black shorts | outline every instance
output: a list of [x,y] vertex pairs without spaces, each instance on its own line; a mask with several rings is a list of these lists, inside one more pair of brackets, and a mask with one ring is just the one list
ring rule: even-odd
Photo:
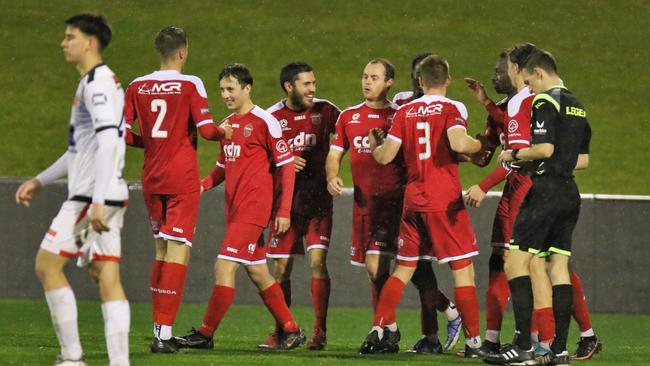
[[524,201],[515,222],[512,239],[510,243],[510,249],[527,251],[535,255],[544,256],[553,253],[571,256],[572,235],[580,213],[580,197],[577,186],[572,178],[552,176],[542,176],[533,178],[533,184]]

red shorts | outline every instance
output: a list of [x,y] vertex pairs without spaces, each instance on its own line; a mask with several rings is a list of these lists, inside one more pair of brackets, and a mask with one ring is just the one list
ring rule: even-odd
[[394,257],[397,250],[397,242],[399,234],[399,225],[401,214],[401,200],[394,207],[386,208],[365,210],[360,208],[355,204],[353,207],[353,216],[352,241],[350,255],[350,261],[352,265],[361,266],[365,266],[365,259],[368,254],[383,255]]
[[303,255],[311,249],[321,249],[328,250],[330,241],[332,226],[332,215],[322,217],[314,217],[306,219],[293,218],[289,230],[285,233],[281,235],[276,234],[273,221],[270,225],[269,236],[267,251],[267,257],[272,258],[288,258],[297,255]]
[[507,181],[501,198],[497,208],[492,231],[491,245],[495,247],[508,247],[511,239],[513,226],[521,205],[529,190],[532,185],[532,181],[530,177],[514,172],[508,175]]
[[229,223],[226,227],[226,233],[219,251],[218,258],[231,261],[237,262],[248,266],[262,264],[266,264],[266,251],[264,245],[263,231],[264,227],[252,224],[244,223]]
[[458,210],[434,212],[418,212],[405,210],[402,217],[400,229],[400,237],[398,245],[397,258],[398,264],[415,268],[418,260],[436,260],[440,263],[445,263],[478,255],[478,248],[473,230],[466,210],[463,208]]
[[143,193],[145,205],[146,205],[152,230],[154,237],[182,242],[189,246],[192,245],[200,203],[200,191],[195,192],[178,194],[159,194]]

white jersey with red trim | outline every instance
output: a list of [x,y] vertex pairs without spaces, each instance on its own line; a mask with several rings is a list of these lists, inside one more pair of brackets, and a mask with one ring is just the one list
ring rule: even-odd
[[532,102],[535,96],[530,90],[528,85],[507,101],[507,125],[504,132],[505,138],[505,149],[518,149],[530,147],[531,133],[531,126]]
[[96,133],[106,130],[113,130],[120,138],[114,153],[115,157],[110,180],[104,196],[106,200],[122,201],[128,199],[128,188],[122,177],[125,153],[124,132],[125,126],[123,118],[124,98],[124,92],[118,79],[107,65],[99,64],[82,77],[75,94],[71,112],[70,127],[67,164],[68,188],[69,198],[74,197],[92,198],[94,193],[97,162],[97,155],[98,143]]

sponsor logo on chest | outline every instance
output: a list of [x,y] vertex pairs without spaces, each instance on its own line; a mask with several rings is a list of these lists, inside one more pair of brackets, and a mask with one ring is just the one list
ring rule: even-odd
[[317,145],[317,135],[310,133],[301,132],[294,137],[288,140],[289,145],[291,146],[292,150],[297,151],[309,151],[313,147]]
[[369,140],[368,136],[355,136],[353,139],[353,145],[355,150],[360,154],[371,153],[370,148]]
[[232,142],[231,143],[224,146],[223,145],[223,150],[226,163],[227,162],[234,162],[240,156],[241,152],[241,146]]

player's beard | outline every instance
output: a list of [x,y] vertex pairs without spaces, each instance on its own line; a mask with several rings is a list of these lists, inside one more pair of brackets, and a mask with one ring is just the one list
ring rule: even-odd
[[291,93],[289,96],[292,105],[299,109],[299,111],[303,111],[308,109],[310,106],[306,104],[304,100],[304,96],[300,95],[296,93]]

